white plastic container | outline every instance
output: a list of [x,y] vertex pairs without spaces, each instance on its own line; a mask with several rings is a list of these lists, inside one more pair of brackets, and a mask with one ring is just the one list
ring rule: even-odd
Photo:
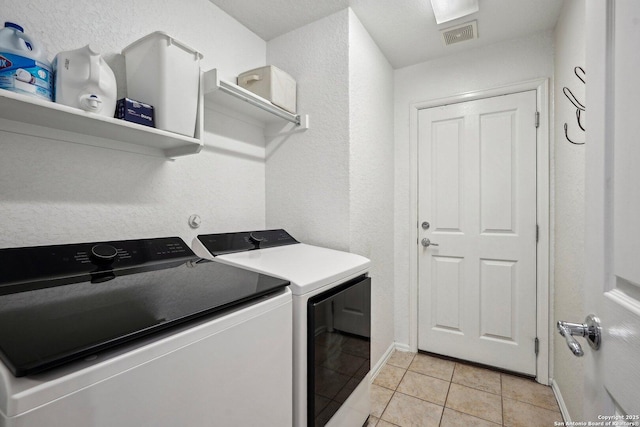
[[87,45],[76,50],[61,52],[56,55],[52,64],[55,75],[55,102],[98,114],[113,118],[117,99],[117,87],[115,75],[100,54]]
[[21,26],[10,22],[6,22],[4,28],[0,29],[0,88],[50,101],[53,101],[53,76],[50,62],[47,59],[47,54],[44,46],[26,34]]
[[154,106],[156,128],[188,136],[194,137],[198,108],[200,73],[199,61],[204,57],[198,52],[163,32],[158,31],[150,34],[136,41],[123,49],[122,53],[125,57],[127,81],[127,97]]
[[269,65],[244,72],[238,76],[237,81],[239,86],[248,90],[266,99],[275,105],[288,111],[295,114],[296,110],[296,81],[289,74],[274,66]]

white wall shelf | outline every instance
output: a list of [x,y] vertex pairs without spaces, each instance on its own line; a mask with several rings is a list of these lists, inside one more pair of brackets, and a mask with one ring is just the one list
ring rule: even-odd
[[171,158],[198,153],[202,148],[203,144],[200,138],[202,126],[202,102],[199,103],[199,112],[196,129],[196,139],[186,136],[88,112],[67,106],[0,89],[0,130],[22,134],[136,153]]
[[[288,133],[306,130],[309,126],[309,115],[294,114],[274,105],[269,101],[235,84],[220,79],[218,69],[212,69],[204,73],[203,81],[205,105],[225,111],[231,110],[256,122],[260,123],[266,129],[273,124],[279,124],[289,122],[294,124],[294,128],[282,133]],[[269,130],[264,130],[268,137],[276,136]]]

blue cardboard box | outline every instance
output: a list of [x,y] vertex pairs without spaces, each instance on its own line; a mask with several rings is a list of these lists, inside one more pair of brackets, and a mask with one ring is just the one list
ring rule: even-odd
[[122,98],[116,102],[115,118],[121,119],[143,125],[153,127],[155,127],[154,120],[154,110],[153,106],[146,104],[127,98]]

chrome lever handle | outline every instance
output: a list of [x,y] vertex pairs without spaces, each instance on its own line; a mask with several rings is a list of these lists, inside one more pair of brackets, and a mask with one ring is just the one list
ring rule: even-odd
[[583,357],[584,353],[581,346],[573,336],[574,335],[584,336],[584,328],[587,326],[583,324],[572,323],[563,321],[557,321],[557,327],[560,334],[565,337],[567,345],[574,355],[578,357]]
[[426,247],[433,246],[439,246],[439,244],[431,242],[430,239],[426,238],[423,238],[421,241],[422,246]]
[[584,353],[580,345],[572,336],[580,336],[585,337],[591,348],[598,350],[601,343],[601,328],[599,319],[591,313],[586,318],[583,324],[560,321],[557,322],[557,327],[561,335],[565,337],[567,344],[569,348],[575,356],[580,357],[584,355]]

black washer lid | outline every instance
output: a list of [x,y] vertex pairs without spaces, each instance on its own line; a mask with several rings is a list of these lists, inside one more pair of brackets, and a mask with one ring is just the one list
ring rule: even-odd
[[15,376],[30,375],[190,321],[222,313],[237,306],[279,291],[288,285],[288,281],[215,262],[199,260],[180,238],[166,238],[104,242],[22,248],[0,249],[0,358]]

